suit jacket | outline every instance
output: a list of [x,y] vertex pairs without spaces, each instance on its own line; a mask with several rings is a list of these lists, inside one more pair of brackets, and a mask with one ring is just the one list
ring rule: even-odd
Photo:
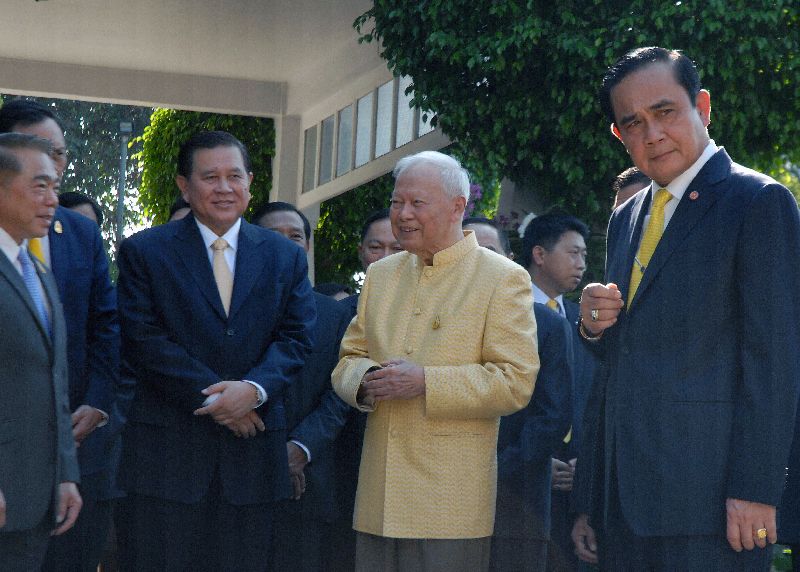
[[331,386],[331,374],[338,361],[339,345],[350,320],[348,312],[335,300],[327,296],[314,292],[317,312],[317,321],[313,332],[314,346],[306,360],[299,382],[289,386],[286,398],[287,424],[289,428],[289,438],[299,441],[311,452],[311,461],[304,470],[306,478],[306,491],[303,496],[304,510],[321,521],[332,521],[337,512],[335,488],[335,471],[336,461],[334,444],[345,424],[350,407],[335,394]]
[[544,305],[534,304],[540,365],[533,397],[526,408],[501,419],[498,440],[498,485],[494,535],[500,537],[550,539],[551,457],[570,427],[570,400],[572,381],[571,331],[567,321]]
[[787,475],[786,482],[778,512],[778,542],[784,544],[800,544],[800,414],[796,419],[795,431],[787,467]]
[[[217,470],[225,500],[236,505],[263,503],[287,496],[290,492],[286,446],[286,417],[284,405],[285,390],[297,377],[311,345],[310,332],[316,316],[304,251],[280,235],[242,221],[240,230],[230,314],[225,315],[205,246],[193,216],[144,231],[124,241],[119,251],[119,300],[123,357],[135,375],[138,384],[125,431],[121,474],[125,489],[141,494],[185,503],[199,502]],[[234,379],[255,381],[267,391],[268,401],[257,410],[268,430],[248,439],[237,438],[229,429],[216,424],[210,416],[193,416],[205,399],[200,391],[216,382]]]
[[[600,340],[602,360],[590,403],[599,405],[577,465],[578,509],[593,514],[593,522],[601,522],[608,508],[609,474],[614,468],[622,512],[636,535],[720,535],[725,533],[725,499],[732,497],[776,506],[780,498],[797,401],[800,358],[798,353],[800,309],[794,297],[800,286],[800,265],[794,263],[800,247],[800,224],[796,202],[786,189],[770,178],[733,163],[722,148],[704,166],[686,190],[650,261],[634,299]],[[641,193],[612,214],[608,234],[607,280],[619,285],[624,301],[651,193]]]
[[[70,408],[72,412],[84,404],[112,414],[114,393],[119,378],[119,328],[116,311],[116,294],[111,284],[105,248],[96,223],[77,213],[59,206],[48,234],[50,249],[51,266],[63,305],[68,335],[67,340]],[[108,468],[111,431],[108,425],[94,430],[78,447],[78,458],[82,475],[89,475]],[[82,494],[97,495],[101,491],[87,491],[85,486],[81,488]]]
[[467,231],[464,239],[435,255],[433,266],[425,266],[419,257],[402,251],[370,265],[359,299],[358,316],[349,326],[342,343],[341,359],[332,376],[334,388],[345,401],[363,410],[371,410],[356,403],[357,390],[365,372],[385,361],[401,357],[424,367],[426,395],[411,399],[380,402],[368,416],[356,500],[354,528],[362,532],[393,538],[478,538],[492,535],[496,487],[496,448],[499,417],[524,408],[530,398],[538,369],[530,278],[520,266],[478,245],[472,232]]
[[0,326],[3,342],[0,346],[0,488],[7,502],[7,521],[0,533],[31,529],[38,525],[58,500],[58,484],[65,481],[79,482],[79,473],[71,427],[67,385],[66,330],[56,285],[50,272],[37,262],[37,268],[50,308],[52,339],[41,321],[20,274],[4,254],[0,253]]
[[568,460],[577,457],[583,435],[583,420],[589,399],[597,365],[597,355],[581,341],[578,331],[579,307],[577,303],[564,299],[564,306],[566,318],[571,326],[570,331],[573,350],[573,389],[571,398],[572,424],[572,433],[570,442],[561,446],[559,451],[561,459]]

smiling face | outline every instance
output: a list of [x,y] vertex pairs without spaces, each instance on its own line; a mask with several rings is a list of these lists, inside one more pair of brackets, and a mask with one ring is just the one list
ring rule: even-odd
[[209,149],[199,149],[194,152],[191,176],[187,178],[180,175],[176,178],[176,182],[182,193],[184,199],[189,203],[196,218],[219,236],[227,232],[245,211],[250,199],[249,187],[253,177],[252,173],[246,172],[242,155],[238,148],[231,146],[220,146]]
[[55,187],[58,176],[52,159],[42,152],[34,149],[16,149],[12,151],[21,164],[21,171],[15,175],[9,175],[4,181],[0,181],[0,226],[19,244],[25,239],[44,236],[48,232],[58,202]]
[[391,224],[393,233],[404,250],[422,257],[426,264],[432,264],[434,254],[451,246],[463,238],[461,223],[466,202],[464,196],[452,197],[447,195],[443,189],[438,169],[430,165],[421,164],[409,168],[398,177],[392,195],[390,213]]
[[622,80],[611,92],[611,102],[616,122],[612,125],[612,132],[622,141],[636,166],[662,187],[667,185],[692,165],[701,155],[709,140],[707,128],[710,122],[710,97],[707,91],[701,89],[694,105],[683,86],[676,80],[672,66],[666,63],[654,63],[633,72]]

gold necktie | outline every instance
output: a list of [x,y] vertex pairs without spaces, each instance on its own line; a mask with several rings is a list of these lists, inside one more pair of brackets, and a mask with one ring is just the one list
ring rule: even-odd
[[40,262],[45,263],[44,255],[40,238],[30,238],[28,244],[29,250]]
[[557,301],[551,298],[549,298],[545,305],[549,308],[555,312],[560,314],[560,310]]
[[233,276],[229,267],[225,259],[224,252],[229,246],[226,240],[220,237],[215,240],[212,244],[213,251],[214,249],[212,266],[214,276],[226,315],[229,313],[231,299],[233,287]]
[[656,192],[651,211],[649,221],[642,237],[632,270],[628,293],[627,304],[630,306],[640,282],[661,237],[664,229],[664,207],[672,199],[672,195],[664,187]]

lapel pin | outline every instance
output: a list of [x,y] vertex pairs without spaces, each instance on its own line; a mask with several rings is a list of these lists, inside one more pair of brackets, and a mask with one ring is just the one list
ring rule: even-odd
[[63,226],[60,220],[56,220],[54,223],[53,228],[54,226],[54,231],[58,234],[62,234],[63,232]]
[[692,191],[689,195],[689,199],[693,201],[695,200],[699,197],[699,193],[696,191]]
[[432,327],[433,330],[439,329],[440,325],[440,319],[437,313],[433,322]]

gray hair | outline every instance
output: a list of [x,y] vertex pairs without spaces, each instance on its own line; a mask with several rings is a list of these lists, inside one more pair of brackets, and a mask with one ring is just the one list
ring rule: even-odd
[[398,161],[393,171],[393,175],[396,181],[405,171],[419,166],[428,165],[434,167],[439,171],[440,179],[444,193],[453,198],[463,196],[465,201],[469,201],[470,191],[469,176],[467,172],[455,158],[436,151],[423,151],[416,154],[404,157]]
[[9,178],[16,176],[22,171],[22,164],[19,159],[15,154],[15,151],[21,149],[30,149],[39,151],[50,157],[52,156],[52,144],[46,139],[34,135],[12,132],[0,134],[0,182],[5,185]]

